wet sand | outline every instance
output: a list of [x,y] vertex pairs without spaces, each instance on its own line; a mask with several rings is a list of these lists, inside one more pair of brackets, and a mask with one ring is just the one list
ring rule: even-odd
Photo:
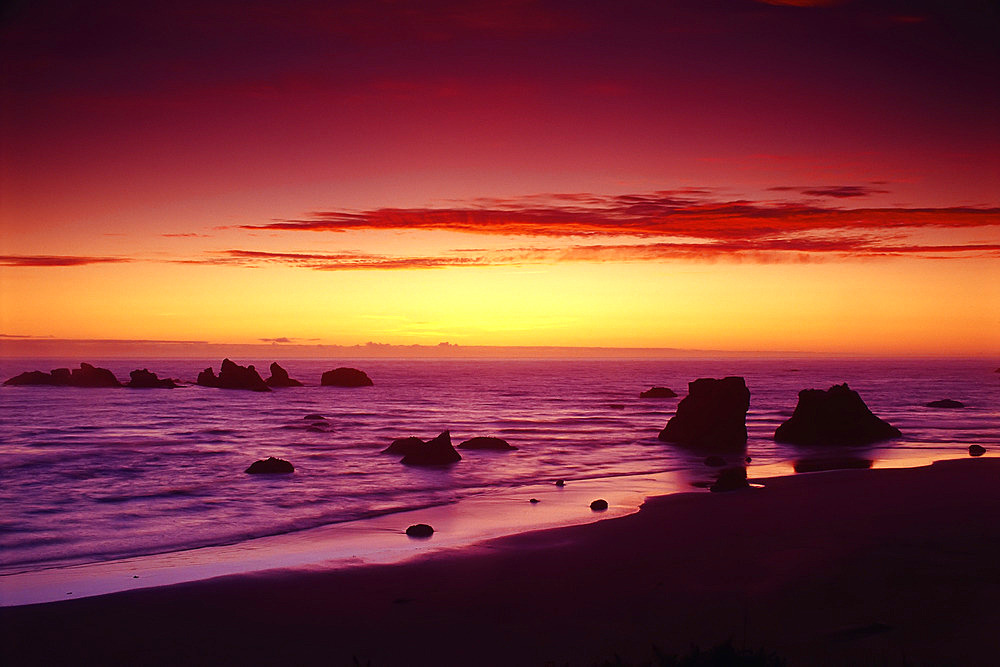
[[5,664],[265,664],[386,665],[590,665],[616,659],[640,664],[653,658],[653,647],[680,654],[694,643],[706,648],[731,638],[738,646],[763,647],[796,664],[997,665],[1000,648],[995,629],[1000,623],[1000,459],[947,461],[924,468],[835,471],[766,480],[764,488],[721,494],[689,493],[650,499],[637,514],[586,525],[532,532],[433,553],[404,563],[333,570],[278,570],[54,603],[0,609],[0,643]]

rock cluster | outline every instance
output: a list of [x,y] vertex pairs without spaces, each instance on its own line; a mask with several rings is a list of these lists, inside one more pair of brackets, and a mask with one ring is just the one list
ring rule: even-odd
[[57,368],[48,373],[40,371],[33,371],[22,373],[5,381],[3,385],[37,385],[82,387],[89,388],[112,387],[119,387],[123,386],[110,370],[96,367],[87,363],[81,363],[78,369]]
[[238,389],[262,392],[272,391],[258,373],[253,365],[245,367],[236,364],[227,358],[222,361],[219,376],[215,375],[212,368],[207,368],[198,375],[197,384],[203,386],[230,389]]
[[799,392],[799,400],[792,417],[778,427],[774,435],[774,441],[802,445],[863,445],[902,436],[900,431],[873,414],[858,394],[845,384],[831,386],[829,390],[806,389]]
[[417,437],[402,438],[395,440],[382,452],[403,455],[401,463],[409,465],[424,466],[434,466],[451,464],[461,460],[461,456],[452,445],[449,431],[444,431],[438,436],[426,442]]
[[660,440],[701,448],[732,450],[742,450],[747,443],[746,414],[749,407],[750,393],[742,377],[727,377],[722,379],[702,378],[689,383],[689,393],[678,405],[675,416],[671,418],[658,436]]

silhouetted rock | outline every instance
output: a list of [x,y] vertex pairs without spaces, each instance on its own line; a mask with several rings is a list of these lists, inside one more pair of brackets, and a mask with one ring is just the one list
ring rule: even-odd
[[660,440],[701,448],[735,450],[743,449],[747,443],[746,414],[749,407],[750,393],[742,377],[727,377],[723,379],[702,378],[689,383],[689,394],[679,402],[675,416],[671,418],[658,436]]
[[269,457],[268,459],[255,461],[245,472],[252,474],[285,474],[295,472],[291,463],[285,460],[273,457]]
[[799,460],[794,462],[793,467],[794,471],[798,473],[815,472],[845,469],[867,469],[872,467],[873,460],[857,457],[820,457]]
[[607,510],[609,506],[606,500],[602,499],[596,499],[590,504],[590,508],[594,511],[602,511]]
[[518,449],[511,445],[506,441],[500,438],[494,437],[475,437],[461,443],[458,448],[474,450],[489,450],[510,451]]
[[969,454],[974,457],[982,456],[987,450],[982,446],[977,444],[969,445]]
[[270,387],[274,388],[295,387],[300,387],[304,385],[301,382],[290,378],[286,370],[281,367],[277,362],[272,362],[270,366],[270,376],[265,380],[265,384]]
[[395,439],[386,449],[382,450],[383,453],[395,454],[405,456],[412,454],[423,448],[426,443],[419,437],[408,437]]
[[677,397],[677,394],[671,389],[664,387],[658,387],[654,386],[648,390],[640,393],[640,398],[672,398]]
[[130,372],[130,380],[125,386],[132,388],[163,388],[172,389],[178,386],[172,379],[159,379],[155,373],[150,372],[146,369],[140,370],[135,370]]
[[726,465],[725,460],[718,456],[714,455],[709,455],[711,456],[706,457],[704,461],[705,465],[712,467],[722,467]]
[[34,371],[22,373],[4,382],[5,385],[32,385],[69,386],[87,388],[122,387],[122,385],[110,370],[96,367],[87,363],[81,363],[80,368],[71,370],[64,368],[55,369],[48,373]]
[[716,481],[710,487],[710,492],[725,492],[748,488],[746,469],[742,467],[736,468],[728,468],[721,471]]
[[860,445],[900,437],[900,431],[874,415],[856,392],[845,383],[831,387],[828,391],[811,389],[800,391],[798,402],[792,417],[778,427],[774,435],[774,441],[802,445]]
[[321,377],[321,386],[354,387],[373,386],[373,381],[363,371],[353,368],[341,367],[330,371],[324,372]]
[[435,438],[422,444],[411,452],[405,455],[401,462],[408,465],[429,466],[450,464],[461,460],[461,456],[452,445],[449,431],[445,431]]
[[410,526],[406,530],[406,535],[413,537],[424,538],[431,537],[435,531],[429,524],[415,524]]
[[561,479],[555,482],[555,485],[558,487],[564,487],[565,485],[565,481]]
[[36,370],[22,373],[6,380],[3,385],[18,386],[29,386],[33,385],[44,386],[50,386],[69,385],[68,376],[64,383],[51,374]]
[[317,414],[310,414],[303,417],[304,420],[319,421],[326,421],[326,418],[321,415]]
[[924,405],[925,407],[953,409],[965,407],[963,403],[950,399],[944,399],[940,400],[932,401]]
[[227,358],[222,361],[219,375],[216,376],[211,368],[206,369],[199,374],[197,384],[203,386],[231,389],[251,390],[261,392],[267,392],[271,391],[252,365],[245,367],[236,364]]
[[540,502],[537,498],[531,498],[529,501],[529,503],[534,504],[536,504]]

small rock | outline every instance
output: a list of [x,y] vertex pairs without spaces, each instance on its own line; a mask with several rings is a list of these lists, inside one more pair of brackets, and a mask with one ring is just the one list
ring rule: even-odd
[[285,460],[273,457],[267,458],[269,459],[256,461],[244,472],[252,474],[285,474],[295,472],[291,463]]
[[405,532],[409,537],[424,538],[431,537],[435,530],[428,524],[415,524],[408,527]]
[[555,482],[555,485],[558,487],[564,487],[565,485],[565,481],[561,479]]
[[752,459],[749,455],[744,458],[745,462],[749,464],[750,463],[752,462]]
[[537,498],[532,498],[528,501],[532,504],[536,504],[540,502]]
[[666,387],[659,387],[655,386],[647,390],[640,393],[639,398],[673,398],[677,397],[676,392]]
[[324,372],[321,377],[321,386],[356,387],[373,386],[373,381],[369,378],[365,372],[357,369],[345,367],[340,367],[330,371]]
[[512,446],[505,439],[494,437],[481,437],[472,438],[461,443],[457,448],[477,450],[487,450],[510,451],[518,449]]
[[608,509],[608,504],[606,500],[602,499],[597,499],[590,504],[590,508],[594,511],[603,511]]
[[956,409],[965,407],[963,403],[950,399],[943,399],[929,402],[925,404],[925,407],[936,408]]
[[982,446],[977,444],[969,445],[969,454],[974,457],[979,457],[986,453],[986,449]]

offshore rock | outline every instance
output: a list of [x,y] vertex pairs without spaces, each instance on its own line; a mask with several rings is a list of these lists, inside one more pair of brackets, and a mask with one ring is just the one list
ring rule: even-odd
[[727,377],[723,379],[702,378],[689,383],[689,394],[678,403],[676,415],[671,418],[658,436],[660,440],[701,448],[733,450],[742,450],[747,443],[746,414],[749,407],[750,393],[742,377]]
[[774,441],[802,445],[863,445],[902,436],[900,431],[873,414],[858,394],[845,384],[831,386],[829,390],[806,389],[799,392],[799,400],[792,417],[778,427],[774,435]]
[[461,460],[461,456],[452,445],[449,431],[445,431],[435,438],[422,444],[404,456],[401,462],[408,465],[427,466],[447,465]]
[[165,388],[170,389],[177,388],[178,385],[171,379],[159,379],[155,373],[150,372],[146,369],[138,369],[130,372],[130,380],[125,386],[131,388]]
[[505,440],[495,437],[475,437],[461,443],[458,447],[462,449],[479,450],[512,451],[518,449],[510,444]]
[[263,460],[257,460],[247,468],[245,472],[251,474],[285,474],[294,472],[294,468],[291,463],[285,460],[273,457]]
[[34,371],[24,372],[8,379],[2,384],[12,386],[28,386],[32,385],[65,386],[69,386],[68,369],[64,369],[67,370],[67,378],[63,382],[61,378],[54,377],[52,374],[39,371]]
[[405,456],[416,453],[427,444],[419,437],[408,437],[395,439],[386,449],[382,450],[383,453],[395,454]]
[[290,378],[286,370],[281,367],[277,362],[273,362],[270,366],[270,375],[265,382],[266,385],[273,388],[294,387],[299,387],[303,386],[301,382]]
[[219,374],[217,378],[211,368],[206,369],[199,374],[197,381],[197,385],[229,389],[238,389],[265,392],[271,391],[252,365],[245,367],[236,364],[227,358],[222,362]]
[[639,398],[673,398],[677,397],[677,393],[666,387],[658,387],[654,386],[647,390],[640,393]]
[[965,407],[963,403],[950,399],[943,399],[941,400],[932,401],[926,404],[924,407],[953,409],[961,408]]
[[80,368],[71,370],[65,368],[53,369],[50,374],[39,371],[25,372],[7,380],[3,384],[13,386],[26,385],[68,386],[90,388],[121,387],[122,385],[110,370],[96,367],[87,363],[81,363]]
[[986,449],[982,446],[977,444],[969,445],[969,452],[970,456],[977,457],[981,456],[986,453]]
[[354,387],[373,386],[373,381],[369,378],[365,372],[357,369],[345,367],[340,367],[330,371],[324,372],[321,377],[321,386]]

